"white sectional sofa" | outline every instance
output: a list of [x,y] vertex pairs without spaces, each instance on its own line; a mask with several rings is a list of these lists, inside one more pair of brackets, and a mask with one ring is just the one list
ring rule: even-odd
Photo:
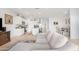
[[[40,38],[41,41],[34,43],[28,43],[20,42],[15,45],[15,46],[10,49],[10,51],[26,51],[31,50],[29,51],[34,50],[48,50],[61,51],[78,51],[79,49],[79,48],[76,44],[72,43],[69,39],[64,36],[62,36],[62,35],[55,32],[51,33],[53,32],[48,32],[45,36],[45,37]],[[42,40],[47,40],[44,42],[42,42]],[[38,41],[38,36],[37,39]]]

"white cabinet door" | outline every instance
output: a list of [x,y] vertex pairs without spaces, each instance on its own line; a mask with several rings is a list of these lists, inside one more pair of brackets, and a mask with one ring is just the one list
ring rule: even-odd
[[23,35],[24,33],[24,29],[14,29],[13,32],[13,37]]

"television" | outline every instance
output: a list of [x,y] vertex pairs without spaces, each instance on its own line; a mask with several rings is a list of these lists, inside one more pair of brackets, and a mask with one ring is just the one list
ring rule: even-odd
[[0,30],[2,30],[2,18],[0,18]]

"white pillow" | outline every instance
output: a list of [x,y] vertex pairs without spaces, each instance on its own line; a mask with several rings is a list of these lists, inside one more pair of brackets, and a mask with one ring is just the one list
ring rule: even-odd
[[57,33],[53,33],[53,35],[52,35],[50,40],[49,43],[52,49],[53,48],[59,48],[63,46],[68,42],[68,38],[66,38],[66,37],[62,35]]

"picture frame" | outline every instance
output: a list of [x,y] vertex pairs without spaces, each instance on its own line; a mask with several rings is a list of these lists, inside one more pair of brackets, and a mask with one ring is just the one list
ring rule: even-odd
[[5,24],[13,24],[13,16],[8,14],[5,14]]

